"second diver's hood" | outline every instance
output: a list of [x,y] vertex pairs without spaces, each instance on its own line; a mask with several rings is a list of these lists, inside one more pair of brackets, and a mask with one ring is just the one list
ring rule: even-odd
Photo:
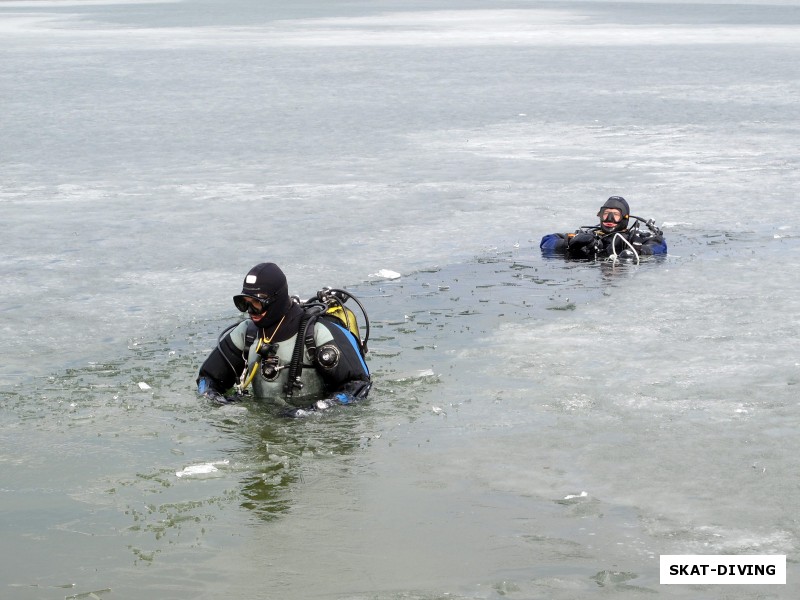
[[630,209],[626,200],[620,196],[612,196],[607,200],[597,213],[599,218],[603,211],[608,208],[620,210],[622,215],[620,221],[612,228],[607,228],[601,221],[600,224],[601,229],[606,233],[618,232],[627,229],[629,222]]

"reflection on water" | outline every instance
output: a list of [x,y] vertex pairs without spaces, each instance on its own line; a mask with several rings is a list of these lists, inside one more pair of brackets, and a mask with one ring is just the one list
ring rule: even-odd
[[291,490],[294,485],[305,483],[305,476],[313,467],[314,460],[342,459],[363,446],[358,409],[335,408],[323,414],[314,415],[304,420],[293,421],[269,415],[259,410],[259,406],[247,405],[247,419],[237,423],[238,430],[229,432],[237,439],[236,462],[241,465],[237,474],[240,484],[240,505],[261,519],[269,521],[291,509]]

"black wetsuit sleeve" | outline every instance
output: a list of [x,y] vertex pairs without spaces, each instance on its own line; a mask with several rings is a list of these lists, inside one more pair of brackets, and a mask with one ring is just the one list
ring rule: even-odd
[[548,254],[557,254],[566,252],[568,243],[566,234],[560,233],[553,233],[544,236],[540,242],[540,248],[543,253]]
[[231,336],[232,332],[228,332],[222,339],[217,346],[206,359],[200,369],[198,382],[204,377],[216,392],[223,393],[232,387],[237,380],[239,374],[244,370],[246,363],[241,350],[234,343]]
[[[662,234],[654,232],[636,232],[626,235],[626,239],[630,242],[638,254],[642,256],[665,254],[667,250],[666,243]],[[621,250],[618,248],[618,252]]]
[[[315,367],[324,381],[327,393],[336,398],[339,402],[344,403],[366,396],[371,385],[371,377],[364,358],[360,351],[358,343],[350,332],[340,325],[330,320],[320,320],[320,324],[329,331],[333,339],[317,347],[314,361]],[[338,396],[343,395],[350,397],[345,399]]]
[[663,236],[664,235],[654,234],[645,239],[639,251],[640,255],[649,255],[666,254],[667,250],[666,242]]

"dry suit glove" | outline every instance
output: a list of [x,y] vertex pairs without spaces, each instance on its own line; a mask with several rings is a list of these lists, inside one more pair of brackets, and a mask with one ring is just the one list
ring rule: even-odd
[[227,404],[238,401],[238,398],[231,398],[227,397],[215,389],[211,381],[208,378],[202,377],[198,379],[198,393],[212,402],[219,404]]
[[587,232],[580,232],[573,236],[569,241],[569,248],[579,248],[588,244],[594,243],[595,237],[593,233]]
[[569,243],[568,249],[571,255],[575,257],[589,257],[593,255],[598,251],[599,241],[594,234],[587,232],[581,232],[572,237]]

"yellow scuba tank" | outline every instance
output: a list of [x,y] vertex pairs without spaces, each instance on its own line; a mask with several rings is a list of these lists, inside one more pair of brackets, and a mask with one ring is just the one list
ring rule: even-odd
[[[354,337],[357,342],[362,355],[366,355],[368,351],[367,345],[370,332],[370,323],[366,311],[361,303],[355,296],[344,290],[332,288],[325,288],[318,292],[314,300],[324,305],[325,309],[322,314],[334,318],[346,328]],[[343,304],[352,299],[359,307],[364,318],[365,334],[364,338],[361,337],[359,326],[355,313]]]
[[327,308],[324,314],[334,317],[342,323],[355,337],[360,342],[361,338],[356,316],[352,310],[340,304],[334,304]]

